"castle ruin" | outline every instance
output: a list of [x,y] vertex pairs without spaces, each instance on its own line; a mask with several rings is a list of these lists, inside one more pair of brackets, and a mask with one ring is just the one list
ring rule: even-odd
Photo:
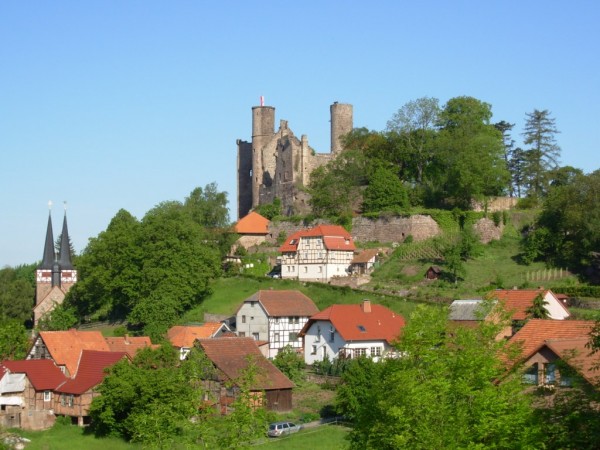
[[256,106],[252,108],[252,142],[237,140],[238,152],[238,219],[246,216],[250,210],[259,205],[272,203],[275,198],[280,198],[284,215],[304,214],[310,211],[308,203],[309,196],[302,188],[308,185],[311,172],[337,156],[342,150],[341,137],[353,130],[353,105],[335,102],[330,106],[331,124],[331,146],[330,153],[318,153],[309,145],[307,136],[302,134],[299,140],[290,129],[286,120],[280,120],[279,130],[275,131],[275,108],[270,106]]

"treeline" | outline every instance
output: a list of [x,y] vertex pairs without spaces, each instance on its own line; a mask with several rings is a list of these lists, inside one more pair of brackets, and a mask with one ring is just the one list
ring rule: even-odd
[[483,201],[486,197],[507,195],[528,198],[533,205],[546,195],[551,184],[579,172],[574,168],[559,168],[560,149],[556,143],[555,136],[558,132],[549,111],[536,110],[526,115],[527,120],[523,133],[525,148],[516,147],[511,135],[514,125],[505,121],[492,124],[492,106],[473,97],[457,97],[450,100],[441,108],[437,99],[424,97],[407,103],[392,117],[384,131],[370,131],[364,128],[356,129],[345,137],[345,151],[338,158],[312,173],[310,187],[313,211],[318,216],[343,216],[357,212],[366,213],[386,211],[401,212],[411,207],[448,208],[471,209],[473,200]]

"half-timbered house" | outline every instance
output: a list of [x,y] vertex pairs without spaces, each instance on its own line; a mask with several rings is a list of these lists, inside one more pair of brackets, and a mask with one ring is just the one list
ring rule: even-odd
[[320,225],[311,229],[299,231],[291,235],[279,249],[282,254],[282,268],[281,277],[301,280],[326,282],[335,277],[348,276],[351,263],[354,257],[355,246],[352,237],[343,227],[335,225]]
[[302,342],[298,336],[300,331],[312,315],[316,314],[319,310],[311,299],[299,291],[293,290],[261,290],[245,300],[236,312],[236,324],[238,337],[251,337],[257,341],[268,341],[269,345],[268,357],[275,357],[281,349],[289,345],[298,352],[302,352]]

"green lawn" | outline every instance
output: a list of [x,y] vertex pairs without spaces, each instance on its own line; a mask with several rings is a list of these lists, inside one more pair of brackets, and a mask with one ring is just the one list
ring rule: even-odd
[[27,450],[72,450],[76,449],[99,450],[141,449],[142,447],[138,445],[128,443],[119,438],[96,438],[94,435],[86,433],[87,428],[82,428],[72,425],[67,425],[57,424],[51,430],[33,432],[33,431],[16,430],[17,433],[31,440],[31,441],[26,447]]
[[280,438],[271,438],[258,445],[253,446],[253,448],[269,449],[312,450],[316,449],[323,450],[331,450],[344,449],[348,447],[348,442],[345,440],[350,428],[338,425],[324,425],[316,428],[305,429],[296,434]]
[[416,305],[398,297],[376,293],[367,293],[347,288],[342,288],[320,283],[301,283],[297,281],[255,277],[235,277],[223,278],[216,280],[213,286],[213,294],[209,296],[197,307],[187,312],[181,319],[179,323],[204,322],[204,312],[218,314],[233,315],[243,301],[259,290],[274,289],[285,290],[299,290],[312,299],[320,310],[334,304],[356,304],[367,298],[376,303],[383,304],[396,312],[408,317]]

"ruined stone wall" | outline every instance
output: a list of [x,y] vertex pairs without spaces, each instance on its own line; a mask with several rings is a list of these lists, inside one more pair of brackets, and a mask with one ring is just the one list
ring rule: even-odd
[[480,242],[487,244],[493,240],[499,240],[502,236],[504,226],[502,222],[497,226],[494,224],[493,220],[486,218],[482,218],[476,222],[473,226],[474,232],[479,238]]
[[[395,217],[374,219],[359,217],[353,219],[351,234],[353,238],[356,242],[380,242],[384,243],[403,242],[406,237],[411,235],[415,241],[421,241],[438,235],[441,231],[438,225],[430,216],[420,215],[416,215],[408,217]],[[329,222],[319,220],[309,224],[286,222],[271,222],[269,225],[269,234],[266,242],[275,244],[281,233],[285,233],[286,238],[300,230],[312,227]]]
[[486,210],[486,204],[487,206],[487,211],[490,212],[501,211],[513,209],[517,205],[518,199],[514,197],[492,197],[483,202],[477,202],[473,201],[472,204],[473,210],[478,212]]

